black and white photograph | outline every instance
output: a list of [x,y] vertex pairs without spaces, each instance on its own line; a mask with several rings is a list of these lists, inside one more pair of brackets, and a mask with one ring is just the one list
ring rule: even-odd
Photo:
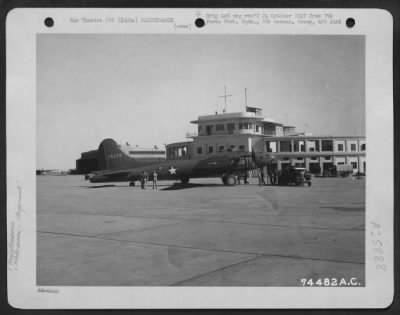
[[[248,288],[295,288],[368,290],[368,269],[386,273],[388,266],[383,253],[388,244],[377,238],[383,231],[379,219],[367,219],[370,212],[368,186],[379,172],[372,162],[376,154],[370,148],[371,125],[367,123],[369,97],[367,35],[361,32],[344,33],[242,32],[189,32],[200,23],[184,26],[169,12],[164,15],[135,18],[132,14],[105,16],[71,14],[67,23],[83,25],[83,32],[55,32],[58,20],[45,20],[45,31],[38,32],[34,38],[35,108],[30,118],[34,122],[35,176],[33,180],[36,211],[30,232],[34,243],[31,278],[39,293],[58,296],[67,288],[174,288],[195,289],[232,288],[239,291]],[[142,23],[172,24],[179,32],[126,31],[104,32],[95,31],[96,23],[136,25]],[[197,13],[206,25],[247,23],[260,17],[235,14],[228,10],[217,18],[212,13]],[[8,224],[13,241],[18,229],[18,221],[27,209],[22,202],[26,189],[17,179],[18,208],[16,220]],[[305,16],[291,12],[296,23],[309,19],[313,23],[342,23],[344,28],[354,27],[328,15]],[[285,13],[268,13],[260,21],[279,24],[289,16]],[[371,253],[371,236],[375,247],[374,266],[367,268]],[[18,265],[15,255],[9,257],[9,270]]]
[[37,36],[37,285],[184,286],[299,286],[316,281],[344,281],[350,285],[365,286],[365,177],[367,173],[365,126],[365,38],[361,36],[235,35],[86,35],[45,34]]

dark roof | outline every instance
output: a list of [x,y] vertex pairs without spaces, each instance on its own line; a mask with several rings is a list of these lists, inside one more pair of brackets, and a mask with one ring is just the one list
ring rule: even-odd
[[97,158],[98,154],[98,150],[90,150],[92,151],[82,152],[81,154],[81,158]]

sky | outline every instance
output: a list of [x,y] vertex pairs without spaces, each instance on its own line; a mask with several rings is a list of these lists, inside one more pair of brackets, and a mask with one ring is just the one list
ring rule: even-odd
[[286,124],[296,126],[298,131],[306,131],[316,135],[365,135],[365,40],[363,36],[311,35],[229,35],[71,34],[39,34],[37,41],[37,169],[71,169],[82,152],[97,149],[103,139],[112,138],[119,142],[147,147],[185,140],[185,133],[197,131],[197,126],[189,123],[199,116],[221,112],[224,107],[224,86],[232,96],[227,99],[227,112],[245,111],[245,88],[247,88],[247,105],[262,108],[264,116]]

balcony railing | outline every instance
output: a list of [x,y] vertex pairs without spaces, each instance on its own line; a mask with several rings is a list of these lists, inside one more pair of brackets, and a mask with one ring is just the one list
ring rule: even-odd
[[187,132],[186,134],[186,138],[191,138],[199,136],[198,135],[198,133],[194,132]]

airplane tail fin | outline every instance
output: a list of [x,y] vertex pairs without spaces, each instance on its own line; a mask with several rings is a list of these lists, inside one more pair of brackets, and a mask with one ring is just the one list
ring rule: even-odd
[[131,168],[135,166],[135,159],[129,156],[121,150],[118,144],[112,139],[104,139],[100,144],[98,151],[98,166],[100,170],[113,170]]

